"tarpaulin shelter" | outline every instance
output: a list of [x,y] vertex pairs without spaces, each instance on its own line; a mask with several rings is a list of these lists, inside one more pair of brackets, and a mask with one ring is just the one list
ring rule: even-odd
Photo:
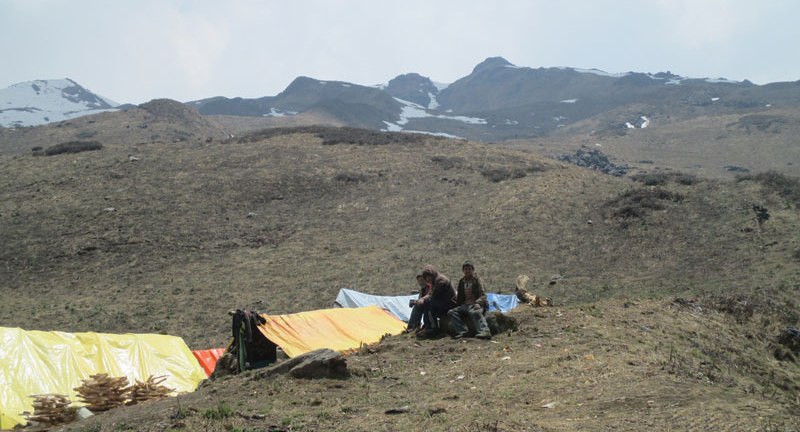
[[378,343],[385,334],[396,335],[404,331],[406,324],[390,313],[376,306],[357,308],[341,308],[317,310],[286,315],[261,315],[267,322],[257,327],[266,338],[277,345],[291,358],[317,349],[328,348],[336,351],[345,352],[356,350],[363,344]]
[[503,313],[506,313],[518,306],[519,300],[517,296],[513,294],[507,294],[487,293],[487,301],[489,305],[489,311],[497,310]]
[[401,320],[407,322],[410,317],[410,312],[409,301],[413,299],[417,299],[419,295],[391,296],[381,296],[368,294],[345,288],[341,288],[334,302],[336,306],[346,308],[352,308],[370,306],[374,305],[386,310]]
[[[388,311],[398,318],[407,322],[410,317],[411,307],[409,307],[409,300],[418,298],[418,295],[392,296],[380,296],[363,293],[345,288],[341,288],[335,300],[335,305],[341,307],[346,308],[361,307],[373,305],[379,307]],[[516,307],[519,301],[515,294],[505,294],[487,293],[487,300],[489,304],[489,311],[498,310],[505,313]]]
[[225,353],[226,349],[224,348],[215,348],[217,349],[197,350],[193,350],[192,353],[198,362],[205,372],[206,376],[210,376],[213,372],[220,357]]
[[105,373],[113,377],[125,376],[132,382],[136,380],[145,381],[151,376],[167,376],[162,384],[181,392],[193,391],[206,376],[203,370],[182,339],[178,337],[152,334],[122,334],[46,332],[0,327],[0,428],[8,428],[27,422],[22,415],[23,411],[33,412],[31,395],[54,393],[67,396],[79,405],[74,388],[81,385],[82,380],[94,374]]

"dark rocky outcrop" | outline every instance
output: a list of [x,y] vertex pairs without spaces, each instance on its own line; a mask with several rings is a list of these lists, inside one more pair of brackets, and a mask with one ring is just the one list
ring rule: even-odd
[[624,176],[630,168],[626,165],[616,165],[611,162],[606,155],[597,149],[589,150],[580,149],[573,155],[563,155],[556,157],[556,159],[604,173],[616,176]]

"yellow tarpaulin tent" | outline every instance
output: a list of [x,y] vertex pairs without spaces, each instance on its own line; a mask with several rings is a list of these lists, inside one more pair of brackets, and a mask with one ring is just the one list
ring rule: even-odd
[[80,406],[73,388],[81,385],[81,380],[97,373],[106,373],[113,377],[126,376],[132,383],[137,379],[144,382],[150,375],[169,377],[162,384],[181,392],[193,391],[201,380],[206,378],[205,373],[182,339],[178,337],[152,334],[120,334],[45,332],[0,327],[0,429],[26,423],[22,411],[33,412],[31,395],[50,393],[64,394]]
[[318,310],[286,315],[261,315],[268,321],[258,328],[267,338],[280,347],[290,358],[316,349],[327,348],[342,352],[358,349],[362,343],[367,344],[378,342],[386,334],[397,335],[406,328],[406,324],[388,312],[376,306],[358,308],[342,308]]

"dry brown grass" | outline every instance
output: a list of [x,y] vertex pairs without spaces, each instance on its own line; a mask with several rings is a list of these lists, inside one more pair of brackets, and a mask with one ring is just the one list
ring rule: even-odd
[[[799,426],[797,417],[800,370],[795,363],[780,364],[769,356],[779,326],[765,323],[772,316],[758,313],[743,323],[728,314],[666,300],[601,301],[590,305],[533,309],[524,307],[512,314],[522,323],[520,332],[497,336],[492,341],[439,339],[419,341],[408,335],[387,338],[378,345],[348,358],[349,368],[361,373],[345,380],[296,380],[285,376],[264,380],[251,373],[215,382],[190,395],[145,406],[117,410],[79,425],[76,430],[113,431],[124,423],[142,431],[295,430],[568,431],[619,430],[793,430]],[[386,414],[391,410],[400,410],[401,414]]]
[[[230,337],[226,310],[245,307],[283,314],[330,306],[339,288],[347,287],[378,294],[406,293],[421,265],[431,262],[455,279],[463,261],[470,258],[491,291],[512,292],[517,274],[532,275],[531,291],[556,300],[557,308],[521,312],[522,332],[487,343],[388,339],[378,353],[352,358],[351,363],[372,373],[345,381],[251,381],[247,376],[221,381],[193,395],[138,408],[125,408],[97,419],[99,430],[118,430],[124,424],[139,430],[213,430],[274,427],[295,430],[492,430],[616,430],[720,428],[770,429],[771,425],[792,425],[786,414],[797,407],[788,396],[798,382],[797,364],[775,361],[766,345],[778,327],[791,324],[794,315],[755,309],[750,318],[738,321],[729,313],[688,311],[670,305],[673,297],[737,295],[769,299],[771,305],[788,305],[800,290],[796,251],[800,249],[800,216],[782,197],[755,182],[706,180],[691,184],[672,182],[654,188],[581,169],[524,152],[458,141],[425,139],[379,146],[351,144],[324,145],[318,136],[306,133],[275,136],[252,142],[192,142],[130,144],[105,142],[103,150],[47,157],[0,156],[0,171],[10,173],[0,184],[0,288],[0,325],[63,331],[163,332],[183,337],[193,349],[224,346]],[[683,198],[663,200],[633,220],[615,217],[608,206],[631,189]],[[224,401],[233,412],[264,414],[264,419],[203,416]],[[484,174],[487,169],[523,170],[526,175],[494,182]],[[768,208],[772,217],[760,227],[751,208],[755,202]],[[411,413],[390,418],[383,412],[407,404]],[[196,410],[180,421],[169,417],[187,406]],[[429,394],[421,390],[424,381],[437,390]],[[546,285],[553,275],[562,276],[555,285]],[[92,431],[92,422],[77,426]]]
[[654,107],[634,107],[633,112],[652,112],[650,125],[644,129],[624,129],[624,135],[607,135],[600,133],[610,118],[629,118],[633,113],[607,113],[565,128],[548,138],[513,141],[500,144],[548,155],[572,154],[579,148],[598,149],[607,155],[615,165],[627,165],[644,173],[677,171],[705,178],[722,179],[733,179],[737,173],[726,168],[730,166],[744,167],[755,173],[773,170],[783,174],[800,177],[800,147],[795,139],[800,133],[800,112],[790,109],[765,109],[761,114],[726,114],[683,119]]

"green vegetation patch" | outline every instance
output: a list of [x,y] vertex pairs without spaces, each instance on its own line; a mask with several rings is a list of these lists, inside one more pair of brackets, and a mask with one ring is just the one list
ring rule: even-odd
[[279,136],[307,133],[314,135],[321,139],[324,145],[344,144],[377,145],[399,144],[420,142],[427,139],[443,139],[425,135],[395,132],[384,132],[347,127],[303,126],[301,127],[288,127],[264,129],[247,135],[238,139],[239,143],[254,142],[264,140]]
[[87,151],[93,151],[102,149],[103,147],[101,143],[96,141],[71,141],[58,144],[47,148],[44,152],[45,155],[50,156],[69,153],[77,153]]
[[644,173],[633,175],[630,179],[648,186],[663,186],[672,183],[683,185],[694,185],[700,180],[694,175],[686,173],[676,172],[672,172],[670,173]]
[[782,174],[775,171],[768,171],[761,173],[740,175],[736,177],[737,181],[752,181],[760,183],[765,189],[771,193],[775,193],[790,202],[796,206],[800,205],[800,179]]
[[611,209],[611,216],[624,219],[640,218],[644,217],[648,211],[658,210],[662,210],[666,208],[665,201],[680,202],[684,199],[683,195],[660,188],[643,188],[625,191],[621,194],[607,203],[607,207]]

